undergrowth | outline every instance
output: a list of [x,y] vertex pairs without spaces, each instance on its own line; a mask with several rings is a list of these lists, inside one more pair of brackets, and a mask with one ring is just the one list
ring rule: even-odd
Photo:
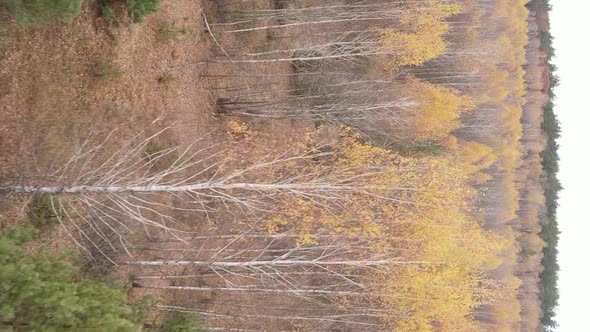
[[70,24],[80,13],[83,0],[4,0],[3,2],[9,13],[18,24],[37,26],[45,25],[55,20]]

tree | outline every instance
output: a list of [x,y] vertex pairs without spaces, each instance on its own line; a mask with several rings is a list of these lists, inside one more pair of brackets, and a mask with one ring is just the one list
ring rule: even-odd
[[[325,209],[324,202],[332,201],[340,204],[354,197],[368,196],[384,200],[404,194],[409,189],[395,186],[395,177],[389,165],[367,164],[345,164],[341,162],[372,147],[357,145],[358,149],[343,149],[340,154],[332,152],[323,152],[316,146],[303,144],[297,153],[285,153],[279,157],[241,165],[222,157],[220,152],[211,152],[212,147],[197,149],[190,146],[183,150],[178,147],[146,153],[146,148],[162,132],[144,139],[130,140],[128,145],[123,146],[104,160],[97,160],[105,141],[89,139],[61,169],[55,177],[58,181],[63,181],[61,185],[18,184],[0,186],[0,192],[48,195],[47,208],[65,229],[75,229],[81,236],[81,242],[70,236],[84,251],[94,250],[115,263],[100,242],[116,251],[116,245],[129,254],[129,236],[139,229],[155,229],[175,234],[184,227],[173,218],[171,210],[199,212],[207,215],[232,205],[242,209],[263,212],[275,211],[286,201],[297,198],[306,201],[307,206],[315,211]],[[154,169],[158,162],[174,155],[161,169]],[[380,175],[389,179],[385,182],[377,180]],[[179,204],[166,204],[161,201],[175,201]],[[65,221],[77,220],[73,224]]]
[[[504,292],[503,285],[493,283],[484,273],[497,266],[497,255],[505,246],[505,242],[494,233],[484,232],[468,211],[474,192],[467,184],[469,175],[455,159],[402,157],[388,150],[359,141],[359,136],[349,129],[341,131],[340,141],[332,148],[332,153],[305,166],[304,175],[315,168],[347,170],[341,176],[354,177],[358,169],[374,170],[373,175],[363,172],[362,182],[368,193],[353,191],[341,192],[337,197],[322,195],[283,196],[277,203],[276,210],[245,233],[161,239],[148,248],[160,257],[152,260],[128,260],[123,263],[137,270],[135,287],[156,291],[166,290],[178,294],[179,299],[158,308],[162,310],[178,310],[203,314],[215,327],[230,328],[232,314],[240,319],[241,327],[255,326],[252,320],[306,322],[309,329],[318,329],[327,319],[351,329],[359,328],[408,330],[444,328],[450,330],[481,330],[472,313],[475,307],[492,302]],[[212,293],[221,305],[206,307],[181,299]],[[287,316],[267,303],[288,298],[291,306]],[[262,299],[259,306],[250,304],[251,298]],[[182,241],[188,243],[190,247],[179,247]]]
[[[402,80],[393,78],[348,81],[344,78],[326,75],[324,83],[313,95],[295,93],[285,97],[278,98],[274,95],[260,94],[218,99],[218,112],[222,114],[277,119],[286,118],[319,120],[327,123],[349,126],[376,143],[391,140],[413,140],[424,141],[430,139],[441,139],[460,126],[460,117],[474,108],[473,100],[454,89],[443,87],[409,76]],[[330,77],[338,81],[330,82]]]
[[304,62],[337,60],[349,63],[364,57],[383,58],[391,70],[406,65],[419,65],[438,56],[447,46],[442,36],[449,30],[445,19],[460,12],[461,7],[457,4],[428,0],[417,2],[368,3],[357,1],[345,4],[307,4],[299,2],[281,9],[247,9],[239,7],[234,11],[225,11],[226,22],[210,25],[224,35],[253,33],[261,31],[293,30],[297,37],[310,34],[318,38],[314,41],[304,41],[300,47],[288,49],[274,49],[269,51],[243,52],[240,48],[225,54],[237,57],[229,60],[219,60],[214,62],[243,63],[267,63],[300,61]]
[[[269,160],[236,162],[217,156],[208,149],[145,150],[154,136],[139,138],[99,162],[88,160],[99,153],[101,144],[95,140],[62,167],[63,180],[71,183],[57,186],[9,185],[1,187],[4,191],[47,194],[53,213],[63,222],[73,220],[66,228],[76,228],[99,251],[98,241],[108,227],[124,241],[134,231],[128,220],[169,232],[177,247],[150,245],[150,249],[169,257],[152,259],[113,257],[112,262],[136,269],[134,287],[179,292],[214,293],[229,303],[203,310],[200,304],[178,302],[152,307],[157,310],[204,314],[216,327],[227,328],[232,314],[229,307],[247,305],[243,301],[247,293],[274,300],[288,297],[301,304],[293,307],[290,316],[282,316],[276,311],[264,313],[251,309],[240,311],[244,320],[258,319],[308,322],[310,329],[319,329],[327,320],[353,328],[396,326],[412,320],[414,316],[393,303],[411,303],[416,308],[423,308],[427,326],[461,317],[467,325],[474,303],[488,303],[486,278],[478,275],[487,268],[483,262],[500,250],[493,236],[483,232],[467,211],[474,192],[468,185],[467,175],[452,158],[428,157],[406,157],[366,142],[351,129],[340,129],[337,143],[327,146],[317,146],[319,129],[293,145],[293,151]],[[169,209],[174,208],[184,211],[212,213],[233,206],[253,212],[241,214],[254,233],[245,232],[243,236],[205,234],[198,245],[189,234],[176,232],[177,222]],[[427,294],[441,292],[461,292],[456,304],[449,303],[450,294],[429,305]],[[434,288],[404,290],[414,277]],[[309,302],[322,307],[321,316],[309,312]],[[143,273],[149,270],[160,271],[152,279]],[[190,283],[189,274],[206,282]],[[166,163],[157,163],[171,154],[176,155]],[[172,271],[188,271],[174,279]],[[156,199],[168,199],[172,208]],[[191,244],[190,248],[178,248],[181,243]],[[259,222],[248,219],[255,215]]]
[[73,256],[66,254],[56,255],[41,247],[31,251],[24,248],[32,239],[32,231],[20,228],[13,228],[0,236],[0,263],[3,267],[0,271],[0,324],[14,330],[47,331],[57,331],[67,329],[94,329],[122,331],[140,331],[140,325],[136,322],[132,308],[125,305],[126,296],[121,290],[112,288],[99,281],[81,278],[80,272],[71,262]]
[[471,111],[474,107],[473,101],[468,97],[461,95],[457,90],[441,87],[418,80],[411,80],[410,85],[412,88],[413,94],[412,98],[418,101],[418,106],[416,112],[407,112],[406,118],[409,123],[411,137],[418,140],[422,140],[430,138],[443,138],[449,135],[451,131],[460,127],[460,118],[462,114]]

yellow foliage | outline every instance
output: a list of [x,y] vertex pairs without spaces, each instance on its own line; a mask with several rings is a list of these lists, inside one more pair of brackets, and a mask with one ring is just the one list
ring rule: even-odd
[[[505,238],[494,233],[483,231],[479,222],[469,212],[476,191],[469,184],[471,174],[464,169],[468,163],[481,163],[490,148],[474,144],[466,144],[472,153],[465,156],[465,163],[458,163],[454,155],[416,158],[403,157],[391,151],[361,141],[359,135],[345,128],[340,131],[340,139],[332,148],[329,164],[318,164],[307,159],[304,164],[296,164],[297,172],[318,174],[363,189],[339,192],[336,196],[308,195],[282,197],[277,208],[278,214],[266,221],[264,227],[268,233],[282,232],[297,234],[294,244],[312,246],[321,243],[321,235],[338,235],[351,240],[366,239],[366,255],[387,254],[395,253],[396,259],[407,264],[394,264],[392,269],[375,270],[363,277],[371,284],[377,285],[383,307],[389,311],[383,321],[397,331],[479,331],[483,329],[472,316],[473,309],[482,304],[493,302],[504,294],[503,287],[485,277],[484,273],[500,264],[498,254],[504,251],[508,243]],[[313,133],[308,138],[313,141]],[[364,253],[359,253],[359,260]]]
[[460,118],[461,114],[472,110],[474,106],[473,101],[469,98],[452,89],[434,85],[427,82],[415,79],[410,79],[409,84],[412,90],[411,94],[413,99],[419,103],[418,107],[405,114],[406,120],[409,124],[411,134],[414,139],[421,140],[446,137],[452,130],[457,129],[460,125]]
[[403,66],[416,65],[420,65],[436,57],[446,50],[447,45],[443,37],[448,31],[448,25],[445,20],[446,18],[461,12],[461,6],[457,4],[446,3],[430,0],[413,7],[411,3],[400,13],[398,22],[395,29],[391,28],[379,30],[381,35],[378,41],[381,46],[381,52],[389,55],[385,61],[386,67],[391,70],[396,70]]
[[446,50],[446,43],[440,34],[433,34],[429,32],[421,33],[412,33],[400,32],[393,29],[382,30],[380,42],[383,53],[390,54],[384,62],[386,68],[393,71],[397,70],[403,66],[413,66],[420,65],[436,57]]
[[473,183],[476,184],[480,184],[485,182],[491,180],[491,176],[483,172],[486,169],[496,162],[497,157],[493,149],[486,145],[473,141],[457,141],[457,148],[454,152],[454,156],[458,162],[462,163],[462,168],[465,174],[469,174]]
[[227,132],[231,135],[232,140],[237,141],[243,141],[248,142],[253,139],[255,135],[247,124],[243,122],[235,120],[229,120],[226,125],[227,127]]

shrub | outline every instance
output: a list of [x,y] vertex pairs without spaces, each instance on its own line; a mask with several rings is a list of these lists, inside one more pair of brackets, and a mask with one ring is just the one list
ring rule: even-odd
[[122,78],[124,74],[123,70],[119,68],[107,63],[102,65],[100,71],[99,75],[102,80],[118,81]]
[[10,14],[15,20],[19,24],[38,26],[46,24],[52,21],[57,20],[67,23],[71,23],[80,13],[83,0],[5,0],[4,3]]
[[123,1],[129,12],[134,22],[140,23],[144,20],[145,16],[159,11],[161,4],[161,0],[123,0]]
[[161,331],[172,332],[206,332],[207,330],[203,325],[201,318],[199,316],[193,315],[186,313],[175,312],[170,315],[162,324],[160,328]]
[[168,26],[163,26],[165,27],[160,28],[158,32],[160,36],[164,41],[177,40],[181,36],[189,35],[193,33],[192,29],[186,27],[176,28]]
[[158,82],[161,84],[168,86],[176,82],[176,78],[173,74],[169,73],[166,74],[158,79]]
[[109,21],[115,23],[113,24],[118,25],[120,24],[120,20],[118,16],[115,13],[112,7],[108,5],[104,5],[101,9],[101,16],[105,19]]

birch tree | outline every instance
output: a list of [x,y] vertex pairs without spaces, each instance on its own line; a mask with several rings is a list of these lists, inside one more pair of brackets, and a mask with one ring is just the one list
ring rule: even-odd
[[[387,136],[391,138],[421,140],[444,138],[453,130],[460,126],[460,118],[462,114],[471,111],[474,106],[471,99],[450,88],[445,88],[411,77],[400,79],[361,80],[346,82],[329,82],[330,76],[326,76],[323,86],[319,81],[317,90],[313,85],[309,94],[298,90],[287,91],[287,96],[277,97],[273,94],[258,93],[228,97],[220,97],[217,102],[218,112],[222,114],[277,119],[309,119],[331,124],[350,126],[370,138],[378,141]],[[331,77],[338,81],[339,77]]]
[[[81,239],[101,254],[109,257],[100,243],[106,244],[109,250],[122,250],[130,255],[128,237],[138,229],[163,231],[174,235],[187,230],[173,217],[172,210],[200,213],[206,217],[233,206],[239,209],[263,212],[276,212],[278,204],[288,196],[310,202],[310,208],[321,209],[328,207],[327,202],[335,201],[339,206],[354,195],[388,198],[404,192],[405,188],[380,184],[374,180],[384,171],[386,165],[348,165],[337,162],[348,157],[330,152],[322,152],[314,145],[301,145],[298,153],[287,152],[272,158],[263,158],[257,162],[238,164],[226,158],[213,146],[197,147],[198,141],[183,149],[176,147],[146,153],[146,147],[165,130],[146,138],[139,135],[106,157],[102,150],[110,135],[97,144],[97,137],[89,138],[82,144],[73,157],[52,176],[52,182],[62,182],[58,185],[45,185],[41,183],[11,184],[0,186],[0,191],[12,194],[48,195],[49,209],[61,225],[65,225],[67,220],[76,220],[64,229],[73,229],[81,235]],[[162,169],[155,169],[155,165],[169,156],[173,156]],[[83,248],[76,237],[71,237]]]
[[404,65],[418,65],[437,56],[447,46],[441,36],[448,31],[444,19],[460,12],[460,5],[427,0],[416,2],[404,2],[400,1],[369,3],[363,1],[324,3],[307,3],[298,1],[279,9],[250,9],[242,8],[238,5],[235,11],[225,9],[222,15],[224,22],[211,24],[211,29],[223,36],[280,30],[290,32],[290,40],[297,40],[296,47],[290,48],[273,47],[270,51],[243,52],[239,49],[229,51],[230,60],[215,60],[215,62],[242,63],[268,63],[302,61],[351,60],[366,57],[386,58],[389,66],[394,69]]

